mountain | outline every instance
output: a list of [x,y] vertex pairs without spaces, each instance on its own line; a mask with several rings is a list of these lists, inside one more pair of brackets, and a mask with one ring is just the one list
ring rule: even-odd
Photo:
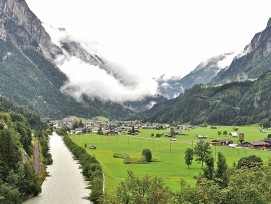
[[95,65],[104,63],[97,56],[93,56],[86,52],[77,42],[70,40],[63,40],[60,45],[54,44],[51,38],[45,30],[41,22],[29,8],[24,0],[0,0],[0,87],[0,95],[10,99],[23,106],[39,114],[43,117],[63,117],[67,115],[89,116],[102,115],[111,118],[118,118],[129,115],[133,112],[129,108],[125,108],[121,105],[110,102],[103,102],[97,99],[84,96],[78,101],[68,95],[63,94],[60,90],[62,86],[66,83],[68,79],[66,75],[61,72],[53,61],[67,53],[71,56],[77,55],[83,60]]
[[200,124],[206,122],[210,124],[236,125],[261,122],[266,124],[266,126],[270,126],[270,117],[271,111],[270,107],[271,101],[271,70],[261,76],[257,81],[232,82],[222,85],[203,85],[201,84],[193,86],[191,89],[187,89],[183,94],[174,99],[169,100],[163,103],[157,104],[150,110],[144,113],[145,120],[151,122],[163,122],[168,123],[176,121],[179,123],[185,123]]
[[148,110],[152,108],[155,104],[160,103],[167,101],[167,97],[166,99],[165,97],[160,95],[155,95],[157,96],[148,96],[141,100],[133,102],[126,102],[125,101],[124,106],[129,108],[130,109],[136,111],[134,112],[139,112]]
[[255,79],[259,77],[263,73],[270,70],[271,64],[271,18],[270,18],[265,29],[263,31],[256,34],[251,41],[245,48],[241,54],[237,55],[230,65],[228,69],[221,70],[221,71],[217,76],[213,78],[211,82],[216,83],[223,83],[231,81],[240,81],[248,79]]
[[194,70],[187,75],[180,79],[175,79],[165,80],[164,81],[162,76],[159,80],[158,78],[159,87],[159,91],[160,93],[168,98],[173,98],[179,95],[179,94],[192,87],[196,84],[206,84],[210,82],[221,70],[226,69],[227,69],[229,64],[232,60],[234,56],[234,53],[225,53],[220,55],[211,58],[205,61],[200,63]]

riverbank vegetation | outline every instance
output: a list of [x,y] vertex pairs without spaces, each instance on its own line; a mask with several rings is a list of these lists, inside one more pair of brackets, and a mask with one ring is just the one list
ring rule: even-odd
[[44,129],[40,129],[35,132],[35,138],[38,139],[41,147],[41,151],[43,158],[43,162],[47,165],[51,165],[53,162],[52,156],[50,152],[48,151],[50,150],[48,140],[49,142],[49,133],[51,133],[51,131],[50,130],[48,134],[48,130]]
[[47,126],[42,123],[38,116],[29,112],[23,108],[19,107],[0,97],[0,203],[22,203],[23,200],[33,196],[38,195],[41,191],[41,185],[46,176],[45,167],[41,162],[41,168],[45,171],[35,172],[33,166],[34,162],[33,139],[32,137],[37,129],[43,129]]
[[90,183],[91,193],[89,199],[94,203],[98,203],[98,200],[103,193],[103,173],[101,165],[99,163],[94,156],[89,155],[84,148],[77,145],[65,134],[64,139],[64,141],[67,146],[71,151],[73,154],[79,161],[81,165],[83,170],[83,174]]

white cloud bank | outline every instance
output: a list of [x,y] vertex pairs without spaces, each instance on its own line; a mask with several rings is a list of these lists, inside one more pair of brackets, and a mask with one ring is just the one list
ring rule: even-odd
[[[143,99],[146,96],[151,96],[157,94],[157,83],[155,80],[148,77],[141,71],[133,73],[119,65],[109,62],[106,63],[109,72],[97,65],[97,66],[87,63],[75,56],[71,56],[63,49],[64,54],[58,58],[55,62],[62,72],[66,74],[69,80],[66,83],[61,89],[61,91],[70,95],[79,102],[84,94],[92,98],[94,97],[106,101],[111,101],[119,103],[127,101],[135,101]],[[50,35],[53,42],[61,48],[61,41],[69,40],[71,41],[76,40],[63,29],[57,29],[47,24],[43,24],[44,27]],[[87,47],[90,54],[96,54],[95,51],[91,50]]]
[[[113,76],[96,67],[88,65],[77,59],[67,57],[65,62],[60,67],[69,77],[70,81],[62,90],[70,90],[77,99],[84,93],[110,100],[121,102],[125,100],[135,100],[147,95],[156,94],[157,85],[153,79],[165,74],[165,79],[176,76],[184,76],[194,69],[202,60],[226,52],[240,52],[249,42],[254,34],[263,30],[270,15],[270,0],[239,1],[233,0],[193,0],[189,1],[171,0],[137,0],[133,1],[121,0],[56,0],[26,0],[33,12],[43,21],[55,27],[64,27],[73,36],[90,52],[98,53],[100,57],[109,61],[112,73],[116,74],[120,80],[116,80]],[[224,61],[221,66],[228,62]]]
[[61,89],[63,92],[67,93],[75,98],[75,99],[80,100],[83,94],[92,97],[97,97],[103,100],[106,100],[121,103],[125,101],[135,101],[141,99],[145,96],[152,95],[156,94],[157,90],[157,83],[153,80],[146,79],[142,78],[138,83],[130,86],[125,85],[121,83],[113,76],[109,74],[104,70],[97,66],[90,65],[75,57],[71,57],[69,60],[65,60],[63,64],[58,67],[68,76],[69,80]]

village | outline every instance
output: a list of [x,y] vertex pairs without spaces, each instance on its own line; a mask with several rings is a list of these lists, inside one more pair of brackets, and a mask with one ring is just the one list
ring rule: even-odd
[[[55,129],[60,128],[65,128],[69,134],[75,134],[79,135],[87,133],[94,133],[99,135],[114,136],[128,135],[134,136],[139,135],[139,133],[145,130],[154,131],[151,134],[152,137],[159,137],[163,136],[171,141],[176,142],[178,137],[185,136],[190,133],[188,131],[202,128],[202,126],[194,126],[185,124],[179,125],[174,126],[169,124],[156,124],[144,123],[138,120],[132,121],[105,121],[92,119],[86,120],[82,120],[72,117],[68,117],[61,120],[53,120],[49,121],[49,125]],[[271,131],[271,128],[265,129],[259,127],[259,135],[264,135],[263,139],[252,141],[248,140],[247,142],[245,139],[245,132],[238,132],[239,128],[235,126],[232,127],[232,131],[216,131],[218,128],[218,126],[209,126],[205,127],[206,130],[210,129],[207,134],[195,134],[195,138],[199,140],[205,140],[210,143],[211,146],[221,146],[233,148],[244,148],[260,150],[271,150],[271,134],[268,134],[268,131]],[[225,139],[221,139],[221,136],[228,137]],[[220,126],[221,129],[225,126]],[[159,134],[154,132],[159,131]]]

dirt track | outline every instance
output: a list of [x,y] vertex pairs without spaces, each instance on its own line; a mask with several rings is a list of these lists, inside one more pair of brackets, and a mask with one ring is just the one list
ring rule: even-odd
[[35,171],[35,175],[38,175],[40,171],[40,156],[39,141],[37,140],[35,140],[34,147],[34,162],[33,166]]

